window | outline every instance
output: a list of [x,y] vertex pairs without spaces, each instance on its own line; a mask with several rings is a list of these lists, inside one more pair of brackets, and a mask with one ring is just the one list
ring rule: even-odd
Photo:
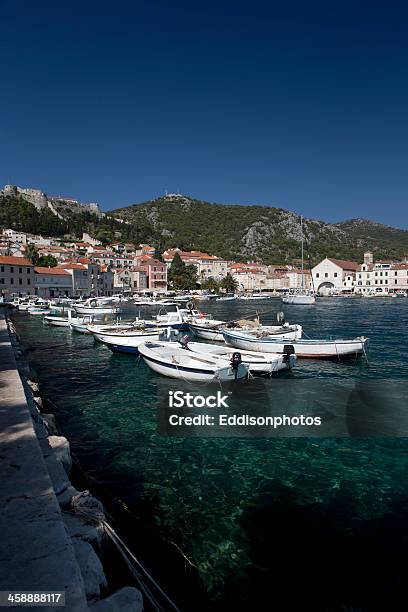
[[23,271],[22,267],[19,267],[19,274],[22,274],[23,272]]
[[23,279],[19,278],[19,284],[22,285],[22,280]]
[[329,276],[327,272],[326,271],[325,276],[327,278]]
[[10,284],[14,284],[14,278],[11,278],[10,280]]
[[10,266],[10,273],[13,273],[14,271],[14,267],[12,266]]
[[336,271],[334,274],[335,279],[336,278],[337,278],[338,275]]
[[27,285],[30,285],[31,284],[31,280],[29,279],[27,279]]
[[29,274],[31,273],[31,268],[27,268],[26,270],[28,275]]
[[319,273],[316,273],[316,278],[319,278],[320,274],[319,276]]
[[4,278],[1,278],[0,280],[0,284],[4,284]]
[[0,271],[3,272],[4,272],[4,266],[1,266]]

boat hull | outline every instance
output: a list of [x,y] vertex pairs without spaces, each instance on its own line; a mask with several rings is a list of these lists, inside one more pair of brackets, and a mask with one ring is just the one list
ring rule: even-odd
[[[263,353],[254,351],[241,351],[242,363],[248,366],[250,373],[258,375],[265,375],[269,376],[280,371],[290,369],[294,367],[297,359],[296,355],[292,354],[288,355],[282,354]],[[201,355],[211,355],[212,357],[229,361],[235,349],[224,345],[223,346],[194,342],[189,342],[187,346],[188,350]]]
[[[144,343],[139,346],[139,352],[146,364],[155,372],[164,376],[190,382],[214,382],[218,381],[227,382],[232,382],[246,377],[248,373],[248,367],[241,363],[235,372],[229,364],[223,361],[223,365],[219,365],[215,362],[211,365],[205,365],[203,359],[201,363],[197,359],[197,365],[188,365],[184,362],[183,358],[176,354],[180,351],[175,350],[176,355],[167,358],[156,355],[154,351],[150,350],[147,344]],[[188,351],[185,351],[187,360],[188,363]]]
[[316,303],[316,299],[315,296],[311,295],[294,295],[292,296],[287,296],[282,298],[282,302],[286,304],[297,305],[312,305]]
[[[109,334],[101,332],[95,332],[91,331],[92,334],[96,339],[110,347],[116,347],[112,350],[123,350],[128,349],[127,352],[136,352],[139,345],[149,340],[158,340],[162,330],[155,330],[150,332],[146,330],[145,332],[139,334],[135,333],[131,335]],[[131,350],[129,349],[137,349],[135,350]]]
[[275,353],[283,353],[290,346],[292,347],[295,355],[300,358],[320,358],[337,359],[361,355],[367,350],[369,342],[368,338],[358,338],[350,340],[335,340],[331,341],[317,340],[299,340],[291,342],[286,340],[283,342],[266,338],[261,339],[242,336],[224,331],[224,339],[226,343],[238,349]]

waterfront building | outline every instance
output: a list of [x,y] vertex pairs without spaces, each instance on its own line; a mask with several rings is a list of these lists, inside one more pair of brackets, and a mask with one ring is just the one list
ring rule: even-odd
[[203,281],[212,278],[217,280],[221,280],[227,276],[230,262],[224,259],[209,254],[204,252],[194,250],[192,251],[183,251],[178,248],[165,250],[163,256],[163,260],[170,266],[176,253],[178,253],[182,261],[187,265],[194,265],[197,270],[197,275],[198,281]]
[[115,269],[114,274],[114,292],[132,292],[144,291],[147,287],[147,271],[139,267],[134,267],[130,269],[122,268]]
[[67,271],[58,267],[34,267],[35,290],[35,294],[43,298],[68,297],[73,295],[73,276]]
[[236,263],[229,266],[230,275],[238,282],[238,290],[243,291],[261,291],[265,289],[271,289],[270,285],[267,281],[267,274],[261,267],[255,264],[244,264]]
[[137,267],[146,272],[146,289],[157,292],[167,292],[167,267],[166,263],[150,257],[149,255],[143,255],[135,258],[136,267]]
[[87,296],[91,295],[91,283],[90,274],[88,270],[86,265],[79,263],[62,263],[57,267],[61,268],[70,274],[72,278],[72,294],[74,297]]
[[0,295],[8,299],[12,294],[19,295],[35,294],[34,277],[34,267],[30,261],[24,257],[8,256],[0,256]]
[[345,279],[351,275],[355,275],[360,266],[358,263],[350,261],[326,257],[320,263],[313,267],[312,272],[313,281],[316,292],[321,295],[327,295],[331,293],[341,293],[344,288],[344,282],[350,282]]
[[397,262],[390,260],[379,260],[375,262],[372,252],[366,252],[364,255],[364,261],[361,265],[356,275],[356,281],[355,292],[368,295],[373,293],[378,294],[386,294],[398,292],[408,292],[408,263],[404,262]]

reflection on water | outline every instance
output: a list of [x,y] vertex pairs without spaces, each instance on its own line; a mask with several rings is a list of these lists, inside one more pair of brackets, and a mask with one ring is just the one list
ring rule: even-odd
[[[169,571],[172,578],[167,586],[174,596],[188,588],[189,577],[197,572],[207,594],[194,609],[263,609],[292,610],[404,610],[408,549],[408,444],[404,438],[317,438],[161,437],[156,434],[156,408],[163,394],[176,383],[156,375],[134,356],[115,355],[89,337],[63,329],[43,327],[38,318],[16,313],[15,322],[24,341],[30,347],[29,358],[36,369],[47,396],[54,402],[58,419],[84,469],[97,481],[102,482],[156,533],[173,542],[186,555],[186,577],[162,568],[160,557],[152,561],[154,571],[165,578]],[[408,373],[408,300],[380,300],[334,299],[320,301],[316,307],[285,306],[286,320],[302,323],[306,334],[312,337],[368,335],[372,340],[368,360],[343,363],[304,360],[275,387],[277,380],[257,381],[242,393],[242,403],[259,404],[274,400],[276,388],[300,381],[322,382],[321,411],[335,412],[339,385],[349,390],[353,400],[345,404],[348,429],[357,437],[370,420],[371,410],[381,417],[389,435],[401,435],[405,424],[397,432],[378,398],[378,379],[398,379],[403,386]],[[254,304],[225,303],[204,306],[218,318],[230,319],[253,312]],[[380,384],[394,410],[401,410],[403,388],[392,382]],[[281,306],[276,300],[258,305],[265,322],[272,322]],[[299,409],[300,396],[292,388],[293,409]],[[371,435],[378,433],[373,425]]]

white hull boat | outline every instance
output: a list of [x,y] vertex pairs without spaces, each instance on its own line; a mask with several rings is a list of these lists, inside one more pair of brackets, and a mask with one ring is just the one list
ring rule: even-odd
[[220,321],[203,321],[199,323],[197,322],[189,324],[190,331],[197,337],[209,341],[224,342],[224,337],[223,332],[228,329],[245,332],[254,330],[259,334],[270,334],[278,337],[281,339],[295,340],[301,338],[302,334],[302,326],[296,324],[292,325],[287,324],[274,326],[266,326],[260,325],[254,328],[253,326],[240,326],[228,328],[228,323]]
[[286,304],[297,305],[312,305],[316,303],[316,298],[313,294],[301,293],[297,293],[289,294],[282,298],[282,302]]
[[[165,376],[191,382],[221,382],[233,381],[245,378],[248,373],[248,366],[241,362],[239,357],[235,363],[229,361],[215,358],[210,355],[201,355],[195,354],[171,342],[145,342],[139,346],[139,352],[148,366],[155,372]],[[234,353],[236,357],[240,353]]]
[[270,299],[270,296],[268,295],[263,295],[259,294],[261,295],[247,295],[239,296],[239,298],[238,299],[246,301],[253,301],[266,300]]
[[115,306],[81,306],[75,303],[74,308],[77,314],[82,315],[92,315],[96,316],[107,315],[113,315],[118,314],[122,311],[119,307]]
[[105,344],[113,351],[117,352],[136,353],[137,355],[139,345],[150,340],[158,340],[163,332],[163,330],[159,328],[148,328],[135,330],[125,329],[113,331],[105,330],[97,331],[93,331],[91,325],[88,328],[90,332],[96,339]]
[[30,307],[27,312],[31,315],[34,315],[41,316],[50,314],[51,310],[47,308],[37,307]]
[[248,350],[272,353],[284,353],[291,346],[295,355],[301,358],[337,358],[358,356],[366,352],[369,344],[369,339],[364,337],[359,337],[348,340],[341,339],[331,340],[323,340],[301,339],[293,341],[284,341],[268,336],[260,338],[252,333],[246,333],[224,330],[224,339],[227,344],[241,350]]
[[58,316],[49,314],[51,315],[45,315],[43,319],[43,322],[47,324],[52,326],[65,327],[70,327],[70,319],[68,318]]
[[[287,370],[293,368],[297,359],[296,355],[290,352],[281,354],[271,353],[264,353],[253,351],[240,351],[243,364],[248,364],[249,372],[253,374],[266,375],[270,376],[275,373],[282,370]],[[210,355],[215,358],[230,361],[233,355],[234,349],[225,345],[218,345],[196,342],[188,342],[186,349],[195,353],[203,355]]]

